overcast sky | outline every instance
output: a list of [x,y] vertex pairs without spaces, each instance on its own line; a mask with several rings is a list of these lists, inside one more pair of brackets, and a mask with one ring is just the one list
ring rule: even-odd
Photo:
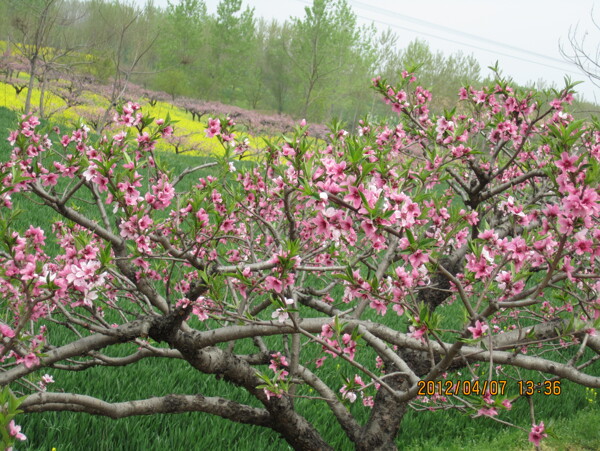
[[[600,88],[594,87],[575,66],[565,61],[559,50],[559,41],[569,50],[569,31],[578,25],[581,37],[587,30],[591,50],[596,53],[595,45],[600,42],[600,30],[594,27],[590,17],[595,4],[595,16],[600,24],[600,0],[355,0],[347,0],[362,24],[374,22],[379,29],[391,28],[399,37],[399,44],[403,46],[417,37],[426,40],[433,50],[440,50],[447,54],[459,51],[474,55],[484,69],[498,61],[505,75],[510,76],[520,83],[542,80],[561,88],[565,74],[576,80],[586,80],[578,89],[586,99],[600,101]],[[244,0],[244,4],[254,8],[256,17],[274,18],[283,21],[291,17],[302,17],[306,6],[312,4],[312,0]],[[205,0],[210,12],[215,12],[219,0]],[[162,7],[167,5],[167,0],[154,0],[154,5]],[[142,6],[147,0],[133,0]]]

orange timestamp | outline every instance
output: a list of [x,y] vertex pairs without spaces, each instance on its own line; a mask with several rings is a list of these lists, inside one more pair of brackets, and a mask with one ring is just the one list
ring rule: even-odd
[[507,380],[475,380],[453,381],[449,380],[443,381],[418,381],[418,396],[431,396],[435,394],[448,396],[457,395],[484,395],[488,393],[493,396],[504,395],[507,384]]
[[[502,396],[506,394],[508,383],[506,380],[461,380],[455,381],[448,380],[444,381],[417,381],[418,391],[417,395],[422,396],[432,396],[436,394],[445,396],[462,395],[481,395]],[[530,396],[536,393],[551,396],[557,396],[561,394],[561,388],[560,381],[550,381],[536,382],[529,380],[520,380],[516,382],[519,394],[522,395]]]
[[534,394],[541,394],[549,396],[556,396],[561,395],[562,391],[561,386],[561,381],[559,380],[554,381],[548,380],[540,382],[535,382],[531,380],[518,380],[517,383],[520,395],[530,396]]

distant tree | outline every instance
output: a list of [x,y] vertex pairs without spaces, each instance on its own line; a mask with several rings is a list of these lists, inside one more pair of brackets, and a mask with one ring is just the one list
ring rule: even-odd
[[419,39],[415,39],[402,49],[394,65],[390,66],[386,75],[393,79],[400,79],[402,70],[408,67],[413,68],[421,80],[430,87],[435,99],[431,106],[438,112],[442,112],[444,108],[449,108],[456,103],[456,93],[462,85],[476,84],[480,79],[480,65],[474,57],[465,55],[459,52],[446,57],[442,52],[432,52],[427,42]]
[[242,11],[242,0],[221,0],[217,7],[216,15],[212,18],[210,39],[212,52],[211,59],[208,63],[210,68],[213,85],[212,98],[228,103],[238,102],[243,93],[249,80],[258,75],[249,71],[250,59],[256,38],[255,22],[253,9],[247,8]]
[[179,96],[187,94],[189,90],[188,85],[188,76],[181,67],[177,69],[174,69],[157,72],[152,78],[152,84],[153,88],[164,92],[170,95],[173,102]]
[[13,48],[29,62],[29,80],[27,94],[25,102],[25,114],[31,110],[31,99],[36,77],[39,71],[39,67],[42,62],[46,63],[47,68],[50,61],[56,62],[60,58],[71,52],[61,53],[60,46],[56,38],[56,28],[68,26],[64,13],[63,0],[8,0],[11,22],[11,31],[10,40],[14,44]]
[[0,39],[2,40],[9,41],[10,35],[10,21],[11,23],[10,5],[7,0],[0,0]]
[[277,113],[281,114],[287,111],[288,102],[293,90],[293,72],[294,68],[289,59],[286,50],[289,48],[291,40],[291,25],[287,21],[282,24],[272,20],[268,25],[266,36],[263,76],[265,85],[272,98],[272,104]]
[[[72,82],[70,86],[74,87],[77,83],[73,84],[77,76],[74,72],[77,66],[89,64],[89,61],[79,53],[90,49],[91,47],[82,42],[78,41],[76,36],[70,32],[70,25],[76,22],[79,18],[76,11],[68,9],[71,5],[64,3],[61,6],[61,15],[64,26],[59,29],[54,30],[53,46],[45,51],[41,52],[39,58],[39,69],[35,75],[38,82],[38,87],[40,94],[39,98],[38,113],[40,117],[46,118],[45,104],[45,100],[49,79],[54,78],[57,80],[63,77]],[[77,90],[72,89],[70,94],[75,94]]]
[[208,29],[207,25],[208,17],[205,3],[201,0],[182,0],[176,3],[170,1],[166,9],[160,18],[161,38],[157,40],[152,52],[156,57],[153,67],[158,71],[152,78],[154,87],[173,96],[188,95],[204,96],[207,92],[207,78],[209,59]]
[[93,5],[92,13],[96,19],[91,25],[96,33],[95,36],[98,43],[98,51],[110,64],[112,72],[110,93],[107,97],[108,104],[103,117],[98,124],[98,131],[102,130],[115,108],[125,97],[128,84],[134,76],[155,73],[150,69],[143,70],[141,66],[158,38],[159,32],[151,21],[152,8],[144,10],[138,8],[131,4],[118,2],[108,3],[101,1],[96,1]]
[[364,89],[374,75],[382,73],[378,70],[378,52],[377,47],[380,43],[379,34],[374,25],[357,28],[357,37],[349,54],[350,59],[346,66],[336,77],[338,87],[327,94],[330,99],[326,118],[341,119],[353,129],[357,128],[359,118],[368,111],[368,106],[377,95],[373,91]]
[[580,30],[579,25],[569,28],[568,43],[561,43],[559,47],[560,51],[564,58],[576,65],[591,82],[600,88],[600,39],[596,39],[590,43],[590,36],[597,36],[600,31],[600,23],[592,10],[590,14],[591,21],[594,28],[592,32]]
[[[239,83],[241,90],[240,96],[246,100],[246,107],[253,109],[258,109],[259,105],[265,100],[266,94],[265,80],[266,76],[267,59],[268,27],[266,20],[260,19],[256,25],[253,37],[248,44],[246,52],[246,60],[244,66],[248,73],[253,75],[244,77]],[[282,69],[278,64],[277,69]]]
[[292,19],[292,40],[288,49],[287,53],[294,70],[296,84],[300,89],[297,115],[304,116],[311,112],[316,120],[323,120],[326,110],[332,99],[331,94],[339,89],[339,77],[348,71],[352,65],[355,54],[354,49],[360,38],[356,24],[356,17],[345,0],[314,0],[312,6],[305,8],[305,17]]

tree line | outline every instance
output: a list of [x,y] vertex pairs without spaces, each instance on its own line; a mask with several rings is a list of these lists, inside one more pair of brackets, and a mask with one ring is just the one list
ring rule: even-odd
[[[433,97],[430,108],[439,114],[454,105],[459,87],[491,82],[473,56],[459,53],[449,55],[432,51],[426,42],[418,39],[403,43],[391,30],[377,30],[374,25],[359,25],[356,14],[346,0],[314,0],[301,17],[291,17],[283,22],[257,17],[253,8],[243,7],[242,0],[220,0],[214,13],[210,13],[204,0],[170,0],[166,8],[159,8],[150,0],[142,8],[131,1],[111,0],[0,0],[0,39],[7,43],[0,65],[5,72],[6,61],[12,57],[20,57],[30,75],[28,97],[36,83],[43,93],[51,72],[83,77],[111,86],[112,92],[107,96],[111,105],[122,103],[127,84],[133,82],[149,90],[163,91],[174,100],[181,97],[220,102],[262,112],[284,114],[317,122],[327,122],[336,117],[355,125],[367,113],[374,117],[389,116],[390,112],[367,87],[374,76],[379,75],[389,80],[400,80],[403,70],[415,71],[421,83],[430,87]],[[576,111],[590,112],[595,109],[593,105],[576,101]]]
[[432,87],[435,101],[433,107],[443,108],[453,103],[459,85],[479,82],[481,78],[480,66],[474,58],[460,53],[448,56],[433,52],[424,41],[416,40],[404,45],[393,32],[359,25],[356,16],[346,0],[315,0],[302,17],[292,17],[283,23],[258,17],[252,8],[243,8],[242,0],[221,0],[214,13],[209,13],[204,0],[171,1],[166,8],[158,8],[151,2],[140,8],[130,2],[101,0],[0,0],[2,38],[9,43],[6,52],[24,56],[41,85],[44,72],[51,68],[93,76],[97,80],[112,84],[117,92],[124,87],[123,81],[133,81],[147,88],[167,92],[173,99],[183,96],[234,104],[241,107],[322,121],[339,118],[356,123],[363,114],[389,114],[368,88],[372,76],[381,75],[395,80],[406,67],[418,68],[420,80]]

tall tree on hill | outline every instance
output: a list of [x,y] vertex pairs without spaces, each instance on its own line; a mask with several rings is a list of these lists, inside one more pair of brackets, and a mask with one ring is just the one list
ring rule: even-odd
[[66,26],[65,18],[61,15],[64,11],[62,7],[63,0],[8,0],[8,4],[11,15],[11,32],[10,40],[14,42],[15,48],[29,62],[29,81],[25,104],[25,114],[31,110],[31,99],[37,71],[42,60],[55,59],[51,54],[55,53],[54,48],[58,46],[53,33],[55,28]]
[[345,67],[337,76],[338,89],[327,94],[336,101],[329,102],[328,118],[342,119],[354,129],[358,124],[358,119],[366,113],[365,105],[370,104],[375,96],[373,91],[366,89],[374,75],[378,75],[378,61],[377,46],[379,41],[377,32],[374,25],[357,28],[358,39],[353,42],[353,47],[350,53],[351,57]]
[[389,78],[400,78],[400,72],[408,67],[414,68],[420,80],[429,85],[436,100],[431,104],[435,112],[441,112],[445,108],[450,108],[455,102],[456,93],[461,86],[476,84],[480,79],[480,65],[474,57],[465,55],[459,52],[448,56],[439,51],[434,53],[426,41],[415,39],[402,50],[395,64],[388,68],[390,73],[386,74]]
[[260,104],[265,100],[265,81],[267,61],[267,56],[266,47],[268,40],[268,27],[267,23],[264,19],[260,19],[256,25],[254,35],[247,47],[246,60],[243,66],[249,74],[253,74],[253,76],[245,76],[239,83],[243,88],[241,93],[241,97],[246,100],[246,106],[254,110],[258,109]]
[[305,15],[302,19],[298,18],[293,19],[292,32],[293,38],[287,53],[296,73],[296,83],[300,90],[300,108],[297,113],[304,117],[310,112],[316,120],[322,119],[334,89],[339,89],[339,76],[349,71],[355,55],[355,48],[360,38],[356,24],[356,17],[345,0],[314,0],[312,7],[305,7]]
[[231,103],[239,99],[241,92],[244,88],[244,82],[249,76],[247,67],[248,56],[255,40],[255,22],[253,9],[247,8],[242,11],[242,0],[221,0],[217,7],[216,15],[213,19],[211,34],[211,46],[213,51],[212,58],[208,63],[212,66],[210,70],[214,84],[212,92],[216,94],[218,99],[227,103]]
[[207,27],[208,15],[206,5],[203,0],[182,0],[176,3],[170,1],[162,17],[162,37],[157,42],[154,50],[156,54],[156,66],[157,74],[153,79],[155,88],[166,92],[174,98],[178,95],[205,95],[208,84],[206,66],[209,55],[209,51]]
[[154,26],[152,18],[153,11],[151,7],[143,11],[132,4],[119,2],[109,3],[100,0],[95,2],[91,13],[96,17],[89,24],[93,29],[93,33],[89,36],[95,36],[98,43],[98,53],[104,61],[109,61],[112,72],[111,86],[107,95],[108,105],[103,116],[96,125],[97,130],[102,130],[115,106],[122,101],[126,93],[127,85],[135,75],[154,73],[149,69],[142,70],[141,67],[158,38],[159,33]]
[[289,22],[285,22],[281,24],[273,20],[268,26],[265,47],[265,64],[263,74],[265,85],[272,98],[272,105],[280,115],[287,111],[287,107],[293,88],[293,68],[286,53],[286,49],[290,47],[291,33],[291,26]]
[[52,47],[40,53],[39,68],[35,75],[38,81],[39,96],[38,113],[40,117],[46,118],[54,112],[46,112],[46,96],[49,86],[48,82],[53,79],[66,78],[72,81],[76,73],[75,68],[89,64],[89,59],[83,55],[92,49],[92,43],[82,37],[74,25],[78,23],[85,15],[85,5],[77,1],[65,0],[61,3],[59,14],[62,26],[56,27],[52,31]]
[[4,40],[8,40],[10,35],[10,29],[9,28],[10,24],[9,5],[7,1],[3,0],[4,1],[0,1],[0,39]]

